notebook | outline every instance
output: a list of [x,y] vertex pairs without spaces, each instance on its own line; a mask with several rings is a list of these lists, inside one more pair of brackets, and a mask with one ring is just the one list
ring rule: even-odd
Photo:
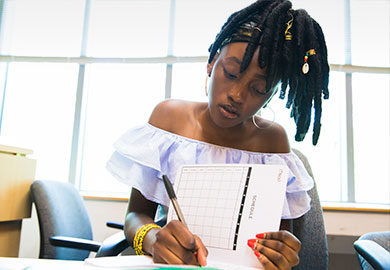
[[[247,239],[254,239],[256,234],[263,232],[279,230],[287,183],[288,167],[283,165],[237,164],[214,164],[210,165],[184,165],[180,167],[176,177],[174,187],[178,202],[191,232],[199,236],[209,251],[208,260],[212,261],[214,265],[220,263],[232,265],[262,269],[261,265],[254,254],[253,250],[247,246]],[[170,206],[168,214],[168,220],[177,219],[174,209]]]

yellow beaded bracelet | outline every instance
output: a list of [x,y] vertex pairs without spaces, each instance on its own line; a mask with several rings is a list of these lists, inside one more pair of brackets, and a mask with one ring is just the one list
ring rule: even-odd
[[137,255],[143,255],[145,254],[142,249],[143,247],[143,241],[145,236],[151,229],[156,228],[160,228],[161,230],[161,227],[156,224],[152,223],[150,224],[146,224],[140,227],[137,231],[134,238],[133,242],[133,246],[135,251]]

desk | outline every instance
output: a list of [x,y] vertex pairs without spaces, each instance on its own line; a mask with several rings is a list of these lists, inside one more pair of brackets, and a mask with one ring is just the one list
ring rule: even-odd
[[[186,269],[191,270],[201,269],[206,270],[219,270],[215,268],[201,267],[202,268],[187,265],[185,266],[163,265],[160,264],[152,265],[150,257],[131,255],[129,256],[123,256],[111,257],[97,258],[99,262],[87,263],[83,261],[58,260],[52,259],[40,259],[22,258],[0,257],[0,270],[74,270],[110,270],[149,269],[172,270]],[[246,268],[244,267],[239,269],[258,270],[253,268]],[[219,268],[222,269],[237,269],[229,267],[230,268]],[[110,267],[106,265],[112,265]]]
[[[99,266],[95,266],[88,264],[83,261],[60,260],[50,259],[42,259],[22,258],[0,257],[0,270],[79,270],[77,269],[85,270],[122,270],[135,269],[131,267],[123,267],[119,266],[115,267]],[[174,270],[179,270],[180,268],[171,267],[167,265],[164,269],[169,270],[176,269]],[[155,268],[145,267],[145,269],[160,269],[159,267]],[[139,266],[136,268],[140,270]],[[192,267],[187,270],[193,269]],[[217,270],[216,268],[211,270]]]
[[[50,270],[56,269],[57,270],[62,270],[91,269],[88,267],[84,268],[84,261],[74,261],[58,260],[42,259],[20,258],[4,257],[0,257],[0,269],[3,270]],[[97,269],[93,267],[93,269]]]
[[61,260],[51,259],[44,259],[22,258],[4,257],[0,257],[0,270],[79,270],[77,269],[86,270],[121,270],[126,268],[121,268],[99,267],[86,264],[84,261]]
[[1,207],[0,212],[0,256],[5,256],[16,257],[18,256],[22,219],[31,217],[31,207],[32,203],[29,194],[30,186],[34,179],[35,171],[36,161],[25,156],[33,153],[31,150],[8,146],[0,145],[0,203]]

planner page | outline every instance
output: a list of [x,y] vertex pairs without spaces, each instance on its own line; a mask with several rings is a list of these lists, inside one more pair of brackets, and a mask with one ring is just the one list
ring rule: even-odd
[[[254,267],[261,269],[261,265],[255,256],[253,250],[247,246],[247,239],[254,239],[256,234],[263,232],[279,230],[286,188],[288,167],[283,165],[237,164],[214,164],[210,165],[184,165],[179,170],[174,186],[178,201],[190,231],[200,237],[209,251],[209,259],[213,261],[235,265]],[[177,219],[174,209],[170,207],[167,220]]]

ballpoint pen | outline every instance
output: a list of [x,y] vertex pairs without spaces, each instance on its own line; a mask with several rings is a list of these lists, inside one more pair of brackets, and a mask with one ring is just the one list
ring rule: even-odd
[[164,184],[167,191],[169,197],[171,201],[177,216],[178,216],[179,221],[182,222],[187,228],[187,225],[185,221],[184,216],[181,210],[177,201],[177,198],[172,185],[170,181],[166,175],[161,176],[163,177]]

